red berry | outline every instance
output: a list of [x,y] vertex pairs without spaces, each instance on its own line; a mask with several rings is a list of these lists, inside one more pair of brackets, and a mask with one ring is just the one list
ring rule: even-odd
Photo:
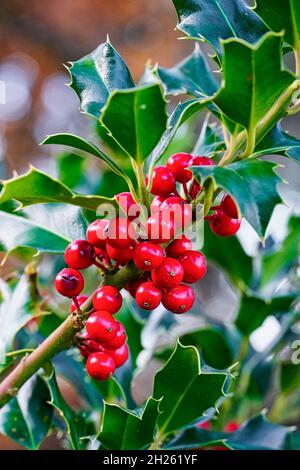
[[116,366],[114,361],[111,356],[104,352],[95,352],[89,356],[87,360],[86,367],[88,373],[93,379],[98,380],[108,380],[115,370]]
[[137,303],[142,309],[147,310],[152,310],[159,306],[162,298],[162,291],[151,282],[145,282],[138,287],[135,298]]
[[109,257],[110,258],[124,266],[126,264],[131,260],[132,260],[135,250],[135,246],[136,246],[135,242],[131,242],[133,243],[127,248],[123,249],[117,249],[113,247],[108,243],[107,242],[106,249],[107,253]]
[[237,431],[240,427],[240,426],[237,422],[233,421],[229,421],[231,422],[228,422],[226,426],[224,427],[224,431],[230,433]]
[[118,328],[118,323],[109,312],[104,310],[100,310],[95,312],[91,314],[87,320],[86,325],[86,329],[88,334],[90,338],[100,343],[113,339],[117,332]]
[[164,202],[165,198],[161,196],[155,196],[151,204],[151,214],[153,215],[158,212],[159,212],[161,204]]
[[96,290],[95,294],[93,296],[93,305],[96,310],[105,310],[113,314],[119,311],[122,305],[122,296],[118,289],[112,286],[106,285],[108,286],[103,286]]
[[111,350],[107,351],[107,355],[108,353],[112,358],[114,361],[117,368],[122,366],[127,360],[129,355],[128,348],[127,344],[125,342],[121,347],[115,350]]
[[[77,297],[77,301],[79,305],[80,306],[87,300],[89,296],[87,295],[81,295]],[[75,304],[73,300],[70,305],[70,306],[69,310],[71,314],[72,313],[76,311],[77,309]]]
[[163,260],[164,253],[162,248],[156,244],[147,241],[139,244],[135,249],[134,258],[134,262],[137,267],[142,270],[146,271],[150,271],[155,268],[159,267]]
[[228,237],[234,235],[239,230],[241,223],[241,219],[230,218],[225,215],[221,210],[217,210],[213,215],[209,223],[211,229],[213,233],[222,237]]
[[[194,156],[190,162],[190,166],[194,165],[195,166],[201,166],[201,165],[205,166],[209,166],[214,165],[214,161],[207,157],[201,156],[196,156],[195,158]],[[199,183],[194,179],[192,183],[190,191],[190,195],[192,199],[196,198],[196,197],[201,190],[201,187]]]
[[192,244],[191,242],[186,236],[182,235],[181,238],[175,239],[172,243],[167,246],[166,250],[167,256],[177,259],[187,251],[192,249]]
[[180,256],[179,260],[182,265],[184,270],[184,274],[183,281],[189,284],[195,283],[199,281],[206,274],[207,266],[205,257],[202,253],[192,250],[184,252],[186,253]]
[[102,345],[106,350],[115,350],[119,348],[125,343],[126,339],[126,332],[124,326],[119,322],[117,322],[118,328],[116,334],[111,340],[103,342]]
[[64,257],[67,265],[72,268],[79,269],[85,269],[92,265],[94,261],[95,256],[95,252],[93,247],[88,241],[84,240],[76,240],[68,245],[65,251]]
[[147,236],[153,243],[157,243],[161,244],[169,241],[174,238],[175,234],[175,226],[174,219],[171,214],[167,212],[160,212],[155,214],[149,218],[146,224],[146,230]]
[[182,266],[180,262],[174,258],[166,257],[163,261],[159,268],[156,269],[151,272],[152,282],[153,280],[154,284],[162,289],[166,289],[168,290],[172,289],[177,286],[181,283],[183,279],[184,271]]
[[[172,172],[165,166],[159,166],[154,169],[153,173],[152,184],[150,192],[154,195],[158,195],[163,197],[167,197],[170,194],[175,191],[176,187],[176,181],[174,176]],[[148,175],[146,178],[146,184],[148,181]]]
[[102,351],[103,349],[101,345],[95,341],[91,339],[87,333],[83,333],[80,337],[80,344],[79,349],[82,356],[86,358],[92,353]]
[[135,298],[136,292],[139,286],[147,281],[147,278],[144,278],[140,279],[136,279],[131,281],[127,284],[126,289],[130,294],[133,298]]
[[119,217],[121,218],[116,218],[111,220],[109,225],[108,232],[107,236],[109,245],[117,249],[121,249],[128,248],[132,243],[134,236],[131,232],[132,232],[130,222],[128,219]]
[[107,234],[109,223],[110,222],[106,219],[97,219],[88,226],[86,234],[87,240],[94,246],[100,248],[105,249],[106,240],[107,238]]
[[194,301],[194,292],[192,288],[185,285],[181,284],[169,291],[164,292],[163,295],[162,302],[165,308],[170,311],[174,313],[184,313],[191,309],[193,305]]
[[160,210],[163,212],[167,211],[170,213],[175,224],[176,230],[181,232],[191,224],[192,218],[192,206],[188,202],[177,196],[169,196],[161,205]]
[[173,173],[177,181],[181,183],[187,182],[191,180],[192,178],[192,171],[186,168],[189,166],[192,157],[193,156],[187,153],[178,153],[173,155],[168,159],[167,166],[167,168]]
[[232,197],[228,194],[225,194],[221,202],[221,209],[225,215],[233,219],[238,219],[239,217],[239,213],[238,208],[235,202]]
[[124,214],[128,217],[129,220],[134,220],[134,219],[139,217],[140,213],[140,209],[139,205],[135,202],[130,192],[122,192],[115,196],[115,198],[117,201]]
[[69,268],[65,268],[59,272],[56,276],[55,281],[55,286],[57,291],[62,295],[66,297],[73,297],[79,295],[83,289],[84,285],[84,281],[83,277],[81,273],[75,269]]

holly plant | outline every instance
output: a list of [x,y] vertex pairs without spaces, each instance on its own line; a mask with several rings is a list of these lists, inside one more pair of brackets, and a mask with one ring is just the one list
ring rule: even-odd
[[[299,217],[291,212],[285,239],[267,234],[268,226],[275,207],[283,202],[279,191],[282,180],[277,161],[296,166],[300,161],[300,141],[283,130],[282,120],[300,111],[300,3],[295,0],[257,0],[253,9],[243,0],[172,0],[178,16],[177,28],[194,46],[193,53],[171,68],[147,64],[140,81],[136,84],[126,64],[109,40],[69,66],[70,86],[79,97],[81,110],[91,124],[92,140],[66,132],[45,137],[42,145],[59,145],[55,178],[32,166],[27,173],[2,181],[0,200],[0,241],[8,274],[1,280],[0,335],[0,432],[29,449],[38,449],[48,434],[55,434],[63,447],[73,449],[125,450],[154,449],[300,449],[300,438],[294,426],[299,418],[299,368],[297,328],[299,332]],[[242,233],[255,237],[255,251],[246,251]],[[255,347],[255,335],[263,331],[263,337],[273,336],[262,348]]]

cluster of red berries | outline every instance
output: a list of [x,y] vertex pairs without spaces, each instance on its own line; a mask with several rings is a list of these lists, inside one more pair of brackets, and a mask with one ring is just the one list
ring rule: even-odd
[[[117,194],[116,199],[123,214],[110,220],[99,219],[90,224],[87,230],[86,240],[76,240],[67,247],[65,253],[65,262],[69,266],[56,275],[55,284],[57,291],[63,295],[73,299],[70,310],[80,312],[80,306],[87,300],[87,296],[81,295],[84,285],[84,280],[80,271],[95,265],[103,272],[116,272],[120,266],[133,262],[140,272],[139,278],[129,282],[126,288],[140,307],[146,310],[154,310],[161,302],[167,310],[179,314],[186,312],[194,305],[194,290],[188,285],[198,282],[206,273],[206,261],[203,254],[192,249],[192,243],[183,233],[193,220],[193,202],[201,192],[201,186],[193,177],[189,166],[206,165],[214,165],[211,159],[202,156],[194,157],[185,153],[178,153],[169,158],[166,166],[160,166],[155,168],[151,177],[147,175],[146,180],[150,186],[150,192],[155,196],[151,204],[151,215],[143,225],[139,219],[141,208],[129,193]],[[114,286],[102,286],[93,295],[93,308],[87,320],[86,327],[87,333],[80,337],[80,350],[83,356],[87,358],[87,371],[94,379],[105,380],[120,366],[125,362],[128,356],[128,349],[125,342],[126,334],[123,326],[114,319],[113,315],[118,312],[122,304],[122,295]],[[237,206],[230,195],[226,194],[219,205],[212,207],[213,214],[206,217],[213,232],[221,236],[229,236],[237,232],[240,222]],[[176,183],[183,185],[183,198],[177,191]]]

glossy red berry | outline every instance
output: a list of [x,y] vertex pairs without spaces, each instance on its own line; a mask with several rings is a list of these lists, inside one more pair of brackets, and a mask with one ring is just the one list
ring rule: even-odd
[[159,268],[156,269],[151,272],[151,276],[152,280],[156,286],[162,289],[166,289],[168,290],[172,289],[177,286],[182,282],[184,274],[183,268],[181,264],[177,259],[166,257],[163,261]]
[[130,222],[128,219],[119,217],[118,218],[112,219],[109,224],[108,232],[107,236],[109,245],[117,249],[123,249],[127,248],[132,244],[134,236],[131,232],[132,232]]
[[118,329],[118,323],[109,312],[104,310],[100,310],[95,312],[91,314],[87,320],[86,325],[86,329],[88,334],[90,338],[97,342],[101,343],[103,342],[112,340],[116,334]]
[[162,298],[162,291],[151,282],[145,282],[139,286],[136,292],[136,296],[135,296],[138,306],[145,310],[152,310],[158,307],[160,303]]
[[56,276],[55,281],[55,286],[57,291],[62,295],[70,298],[79,295],[83,289],[84,285],[84,281],[83,277],[81,273],[75,269],[71,268],[65,268],[59,272]]
[[165,198],[166,197],[159,196],[155,196],[151,204],[151,214],[153,215],[158,212],[160,211],[160,207],[163,202],[164,202]]
[[115,350],[110,350],[106,352],[111,356],[114,361],[117,368],[122,366],[127,360],[129,355],[128,347],[126,343],[124,343],[121,347]]
[[76,269],[85,269],[92,265],[94,261],[95,256],[95,252],[93,247],[88,241],[84,240],[76,240],[69,244],[66,249],[64,256],[66,264],[70,267]]
[[175,225],[177,231],[181,232],[191,224],[192,218],[192,206],[188,202],[177,196],[170,196],[161,204],[160,209],[163,212],[169,212]]
[[240,423],[239,425],[236,421],[231,421],[227,423],[224,428],[224,431],[230,433],[237,431],[240,427]]
[[233,236],[239,229],[241,224],[241,220],[227,217],[221,210],[217,210],[213,215],[211,220],[209,222],[210,227],[213,233],[217,235],[222,237],[226,237]]
[[181,183],[187,182],[192,179],[192,174],[191,170],[187,169],[193,156],[187,153],[178,153],[173,155],[168,159],[167,163],[167,167],[174,175],[176,180]]
[[144,278],[140,279],[136,279],[131,281],[127,284],[126,289],[130,294],[133,298],[135,298],[136,292],[139,286],[147,281],[147,278]]
[[140,207],[136,203],[133,198],[130,192],[122,192],[115,196],[115,198],[117,201],[124,215],[127,216],[129,220],[134,220],[134,219],[139,217],[140,213]]
[[146,231],[148,239],[152,241],[153,243],[157,243],[161,244],[169,241],[173,239],[175,235],[175,228],[174,217],[166,211],[164,212],[160,212],[155,214],[149,218],[146,224]]
[[198,282],[206,273],[207,269],[207,265],[205,256],[201,253],[197,251],[190,250],[185,252],[186,253],[180,256],[179,260],[183,267],[184,273],[183,282],[190,284]]
[[186,236],[182,235],[181,238],[176,239],[171,243],[167,246],[166,250],[167,256],[177,259],[187,251],[192,249],[192,244],[191,242]]
[[[173,192],[176,188],[176,181],[174,176],[172,172],[165,166],[158,166],[153,170],[152,184],[150,192],[154,195],[158,195],[164,197],[166,197]],[[146,184],[148,181],[148,177],[146,177]]]
[[[195,158],[194,156],[190,162],[190,165],[197,166],[201,166],[201,165],[205,166],[209,166],[214,165],[214,161],[207,157],[201,156],[196,156]],[[199,193],[201,191],[201,187],[199,183],[194,179],[191,186],[190,191],[190,195],[192,199],[196,198],[196,197]]]
[[87,360],[86,367],[88,373],[93,379],[98,380],[108,380],[115,371],[116,366],[114,361],[111,356],[104,352],[95,352],[89,356]]
[[181,284],[169,291],[164,292],[163,295],[162,302],[165,308],[171,312],[179,314],[184,313],[191,309],[193,305],[194,301],[194,293],[193,289],[189,286]]
[[158,245],[147,241],[143,242],[136,246],[134,256],[134,262],[137,267],[142,270],[147,271],[151,271],[151,270],[159,267],[163,260],[164,254],[163,249]]
[[[80,307],[86,300],[87,300],[89,296],[87,295],[79,295],[77,298],[77,302]],[[72,301],[69,309],[70,313],[72,313],[76,311],[77,309],[75,304],[74,301]]]
[[92,244],[95,247],[105,249],[106,242],[108,229],[109,225],[109,220],[105,219],[97,219],[88,226],[87,230],[86,235],[88,242]]
[[228,194],[225,194],[221,202],[220,207],[224,214],[229,217],[234,219],[238,219],[239,217],[239,213],[238,208],[235,202],[232,197]]
[[106,249],[108,257],[122,265],[126,265],[129,261],[133,259],[136,244],[133,241],[132,244],[127,248],[121,249],[117,249],[113,247],[108,243],[107,242]]
[[119,348],[125,343],[126,339],[126,334],[125,327],[119,322],[117,322],[118,327],[117,331],[115,335],[111,340],[101,343],[103,347],[107,350],[115,350]]
[[108,286],[103,286],[96,290],[95,294],[93,296],[93,305],[96,310],[105,310],[113,314],[119,311],[122,305],[122,296],[118,289],[112,286],[106,285]]

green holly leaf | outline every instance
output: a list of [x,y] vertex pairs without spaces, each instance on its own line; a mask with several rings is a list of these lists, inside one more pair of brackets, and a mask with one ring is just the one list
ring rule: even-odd
[[150,398],[145,405],[134,410],[125,409],[117,405],[109,404],[105,403],[101,429],[97,437],[100,442],[104,445],[106,449],[113,450],[139,450],[144,448],[153,442],[153,437],[157,418],[159,414],[159,407],[160,401],[153,398]]
[[280,274],[285,274],[296,261],[299,255],[300,239],[300,230],[299,217],[292,217],[289,222],[288,229],[288,234],[282,243],[280,247],[277,246],[275,251],[272,252],[265,255],[262,260],[262,264],[261,285],[264,286]]
[[167,362],[161,370],[156,373],[154,380],[153,398],[161,399],[160,408],[161,413],[158,418],[158,432],[160,436],[164,436],[174,431],[187,427],[197,420],[209,409],[217,406],[219,401],[225,398],[230,382],[230,375],[229,371],[223,371],[210,368],[204,365],[201,367],[199,354],[196,348],[192,346],[184,346],[178,343],[176,348]]
[[69,188],[59,181],[49,176],[43,172],[31,166],[28,172],[20,176],[15,177],[1,182],[3,186],[0,195],[0,204],[4,203],[12,199],[17,200],[20,204],[18,209],[35,204],[52,203],[59,203],[70,204],[87,209],[96,211],[101,204],[110,203],[116,205],[115,199],[106,198],[101,196],[81,195],[72,192]]
[[126,298],[123,304],[122,309],[117,313],[117,318],[124,326],[126,330],[127,338],[127,342],[129,347],[131,360],[133,365],[133,369],[137,368],[136,367],[136,361],[139,354],[143,348],[142,346],[141,337],[142,331],[144,327],[144,322],[137,318],[129,302]]
[[101,122],[111,136],[128,156],[139,162],[144,161],[149,155],[157,144],[165,130],[167,121],[166,104],[160,84],[155,84],[138,87],[134,89],[123,91],[117,91],[111,94],[104,108],[100,123]]
[[233,433],[231,433],[225,441],[229,447],[235,450],[282,450],[287,449],[290,436],[293,430],[293,428],[272,423],[262,413],[252,418],[241,426],[238,430]]
[[286,132],[282,128],[279,122],[259,143],[255,150],[254,156],[259,155],[264,155],[277,154],[286,155],[293,159],[299,163],[300,161],[300,140],[295,137],[291,136]]
[[204,0],[172,0],[176,9],[178,20],[177,29],[178,29],[194,39],[205,40],[211,44],[217,52],[221,55],[220,39],[225,39],[233,37],[240,38],[251,43],[255,43],[267,30],[263,22],[243,0]]
[[263,19],[266,25],[272,30],[278,32],[284,31],[284,40],[295,49],[299,50],[300,44],[300,5],[298,0],[286,0],[284,3],[280,0],[256,0],[256,6],[255,10],[259,16]]
[[249,160],[231,164],[225,167],[215,166],[209,166],[191,167],[193,173],[198,181],[203,185],[207,179],[212,179],[215,185],[227,191],[236,201],[241,214],[247,219],[259,236],[263,237],[265,233],[274,209],[276,205],[282,202],[281,198],[277,191],[277,184],[281,182],[280,178],[274,171],[277,166],[275,163],[261,160]]
[[68,187],[72,189],[82,184],[85,180],[84,168],[85,164],[85,159],[77,154],[68,152],[64,152],[57,156],[57,161],[58,179]]
[[11,399],[0,411],[0,432],[16,442],[30,450],[34,450],[38,449],[43,440],[46,436],[49,430],[52,421],[53,409],[49,404],[50,396],[48,388],[43,379],[37,375],[33,375],[20,389],[17,396]]
[[203,155],[208,157],[212,156],[218,152],[222,152],[225,148],[225,144],[223,138],[221,130],[213,123],[208,125],[208,119],[206,119],[201,129],[201,132],[197,141],[192,151],[192,155]]
[[153,73],[157,76],[163,84],[166,90],[166,93],[171,95],[184,94],[188,93],[199,98],[205,98],[214,95],[219,86],[218,83],[210,69],[202,52],[198,44],[196,44],[193,53],[183,60],[171,68],[165,68],[157,66],[153,69]]
[[286,313],[290,310],[291,306],[296,298],[296,294],[274,297],[270,299],[265,299],[258,297],[244,294],[241,300],[237,317],[235,321],[235,324],[244,335],[248,336],[261,325],[268,316],[271,315]]
[[63,418],[67,428],[67,432],[70,442],[71,447],[75,450],[79,450],[83,448],[84,444],[82,438],[88,436],[89,430],[87,420],[84,412],[76,413],[67,403],[62,396],[59,388],[57,382],[54,370],[53,369],[50,376],[46,377],[47,385],[48,385],[51,397],[49,404],[58,411],[59,415]]
[[205,241],[202,250],[206,257],[215,263],[225,271],[230,280],[234,285],[242,290],[251,283],[253,273],[252,258],[246,254],[236,236],[225,238],[227,237],[218,237],[212,233],[208,224],[205,224],[204,241]]
[[99,45],[96,50],[77,61],[71,63],[69,70],[71,77],[71,81],[70,85],[80,98],[81,104],[81,109],[88,114],[98,119],[101,115],[101,111],[107,100],[110,93],[118,89],[133,88],[135,85],[127,66],[119,54],[108,41]]
[[282,39],[281,34],[267,33],[258,43],[253,46],[237,39],[229,39],[223,42],[224,64],[224,83],[214,99],[214,101],[224,114],[233,121],[254,132],[257,125],[284,91],[294,80],[293,74],[282,69],[281,56],[281,45]]
[[165,446],[164,445],[164,449],[168,450],[193,449],[201,448],[213,445],[224,445],[224,439],[227,435],[225,433],[208,431],[197,427],[193,427],[186,430]]

